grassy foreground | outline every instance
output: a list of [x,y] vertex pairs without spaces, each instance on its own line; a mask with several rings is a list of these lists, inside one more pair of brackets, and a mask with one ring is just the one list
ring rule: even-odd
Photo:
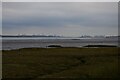
[[84,78],[89,80],[91,78],[119,78],[118,75],[118,48],[25,48],[27,49],[10,50],[6,51],[2,51],[3,65],[3,79],[6,78],[30,78],[33,80],[41,78],[79,78],[84,79]]

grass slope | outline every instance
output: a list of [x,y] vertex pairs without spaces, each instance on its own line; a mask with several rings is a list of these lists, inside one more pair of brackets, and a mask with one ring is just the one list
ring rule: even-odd
[[40,78],[81,78],[85,79],[96,78],[116,78],[120,77],[118,75],[118,48],[25,48],[27,49],[10,50],[6,51],[2,51],[3,61],[3,79],[6,78],[30,78],[34,80]]

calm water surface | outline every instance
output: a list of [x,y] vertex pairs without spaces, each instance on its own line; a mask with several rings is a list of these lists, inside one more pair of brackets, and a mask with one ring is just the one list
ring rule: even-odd
[[91,45],[95,44],[98,45],[96,44],[103,45],[118,45],[118,39],[116,38],[73,38],[67,37],[69,38],[65,37],[4,37],[6,38],[2,38],[2,49],[5,50],[15,49],[24,48],[38,47],[39,49],[39,47],[44,48],[49,45],[60,45],[64,47],[81,47],[87,45]]

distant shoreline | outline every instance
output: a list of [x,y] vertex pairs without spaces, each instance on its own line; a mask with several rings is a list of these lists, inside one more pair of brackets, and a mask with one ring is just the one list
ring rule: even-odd
[[59,36],[0,36],[3,37],[61,37]]
[[73,37],[67,36],[63,36],[49,35],[0,35],[0,37],[4,37],[2,38],[7,37],[12,37],[10,38],[15,37],[23,37],[21,38],[26,37],[32,37],[30,38],[35,37],[51,37],[58,38],[56,37],[63,38],[119,38],[120,36],[81,36]]

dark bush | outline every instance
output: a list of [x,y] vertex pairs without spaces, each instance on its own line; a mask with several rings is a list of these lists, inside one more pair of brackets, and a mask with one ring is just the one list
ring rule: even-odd
[[83,46],[86,47],[118,47],[114,45],[86,45],[88,46]]
[[57,47],[61,48],[63,46],[59,45],[50,45],[46,47]]

